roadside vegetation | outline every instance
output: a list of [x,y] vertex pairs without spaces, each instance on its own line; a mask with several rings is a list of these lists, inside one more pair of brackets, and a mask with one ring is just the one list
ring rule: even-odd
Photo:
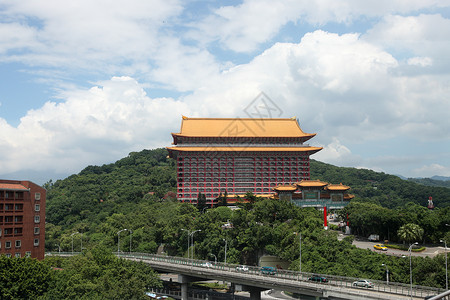
[[[241,204],[239,210],[232,210],[225,206],[214,208],[199,209],[187,203],[179,203],[175,200],[176,176],[174,161],[168,158],[165,148],[131,153],[115,163],[101,166],[89,166],[79,173],[62,180],[47,183],[46,251],[71,251],[73,242],[74,251],[79,253],[82,243],[84,255],[74,260],[83,261],[92,250],[101,247],[104,251],[115,252],[119,246],[121,251],[144,252],[187,257],[187,230],[202,230],[194,234],[195,247],[190,249],[195,258],[214,261],[214,254],[222,263],[225,258],[225,239],[227,243],[227,263],[256,265],[261,255],[275,255],[290,262],[290,269],[299,270],[299,239],[293,232],[302,233],[302,271],[307,272],[384,280],[386,271],[382,264],[389,266],[391,281],[409,283],[409,260],[385,255],[365,249],[358,249],[352,245],[352,236],[339,242],[336,231],[323,231],[322,213],[314,209],[301,209],[283,201],[263,200],[249,194],[250,203]],[[450,189],[443,187],[427,187],[389,175],[366,170],[336,167],[312,160],[311,165],[312,178],[333,183],[343,183],[352,187],[351,193],[356,197],[340,214],[344,222],[349,222],[354,234],[364,236],[375,234],[395,245],[412,242],[399,232],[401,227],[411,223],[423,230],[419,243],[439,243],[440,238],[450,241],[449,229],[444,225],[450,223]],[[413,257],[414,284],[441,287],[445,286],[445,259],[442,254],[433,258]],[[432,212],[426,208],[427,199],[431,194],[436,207]],[[66,275],[67,279],[78,276],[73,268],[63,267],[74,272]],[[48,259],[47,265],[57,266],[58,260]],[[80,295],[88,292],[84,289],[79,289]],[[123,229],[129,229],[120,233],[120,246],[118,232]],[[121,267],[117,261],[114,266]]]

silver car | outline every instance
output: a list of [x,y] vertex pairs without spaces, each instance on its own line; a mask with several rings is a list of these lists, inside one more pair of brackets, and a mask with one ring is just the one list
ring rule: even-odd
[[375,285],[371,282],[367,280],[360,280],[353,282],[353,284],[351,285],[360,287],[373,288],[374,286]]

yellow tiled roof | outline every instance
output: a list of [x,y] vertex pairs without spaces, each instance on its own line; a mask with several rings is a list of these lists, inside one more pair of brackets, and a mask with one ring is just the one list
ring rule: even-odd
[[298,137],[312,138],[316,134],[309,134],[302,131],[296,119],[294,118],[193,118],[183,117],[180,132],[172,134],[175,136],[200,137]]
[[323,182],[319,180],[303,180],[299,182],[298,181],[297,185],[303,187],[322,187],[328,185],[328,183],[327,182]]
[[327,186],[328,191],[329,190],[338,191],[344,191],[350,189],[350,187],[348,186],[346,186],[341,183],[342,184],[331,184]]
[[293,191],[297,190],[297,187],[290,185],[281,185],[274,187],[273,190],[278,191]]
[[322,149],[322,147],[249,147],[238,147],[230,146],[228,147],[167,147],[168,150],[177,151],[203,152],[228,152],[232,151],[241,152],[250,152],[273,151],[280,152],[278,151],[293,152],[312,152],[314,153]]

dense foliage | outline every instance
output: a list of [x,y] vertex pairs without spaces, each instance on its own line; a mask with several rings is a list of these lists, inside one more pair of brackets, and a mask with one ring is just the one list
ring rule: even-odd
[[359,199],[368,202],[375,203],[387,208],[405,208],[411,203],[426,207],[428,203],[428,198],[432,195],[434,204],[438,208],[450,207],[450,189],[443,187],[436,187],[426,186],[409,181],[404,180],[396,176],[364,169],[338,167],[313,160],[311,162],[311,179],[318,179],[332,183],[342,183],[351,186],[351,193],[355,195],[357,200]]
[[9,258],[0,255],[0,299],[4,300],[13,299],[40,299],[44,300],[57,299],[149,299],[145,294],[149,287],[161,287],[161,282],[156,274],[147,264],[119,259],[108,250],[101,247],[97,247],[80,255],[68,258],[58,257],[46,257],[44,261],[28,258]]
[[146,263],[130,261],[118,258],[105,248],[97,247],[91,250],[70,258],[52,257],[46,257],[46,264],[60,268],[54,271],[54,279],[50,282],[49,289],[42,299],[149,299],[145,294],[149,287],[160,287],[161,283],[156,274]]
[[[321,213],[314,209],[301,209],[283,201],[262,200],[252,195],[246,196],[253,201],[241,205],[241,209],[235,211],[225,207],[210,209],[199,209],[189,204],[177,203],[172,196],[176,186],[175,167],[164,148],[133,153],[115,163],[99,167],[89,166],[80,173],[54,183],[48,182],[46,241],[46,250],[57,251],[59,247],[63,251],[80,251],[81,245],[88,250],[99,244],[113,252],[119,248],[123,251],[163,253],[170,255],[188,256],[188,231],[201,230],[194,234],[195,246],[192,250],[197,258],[214,260],[214,255],[222,262],[225,258],[225,239],[227,246],[227,262],[255,265],[260,257],[267,254],[274,255],[291,262],[291,269],[298,269],[298,254],[299,242],[294,232],[302,232],[302,271],[378,279],[384,279],[383,263],[389,266],[393,281],[409,282],[409,264],[401,259],[354,247],[351,236],[339,242],[336,232],[323,230]],[[352,187],[352,192],[356,197],[341,214],[344,218],[348,217],[354,233],[364,235],[378,233],[385,238],[400,241],[396,234],[400,227],[409,223],[415,224],[424,230],[424,241],[437,242],[446,235],[445,223],[450,223],[450,189],[422,186],[393,176],[366,170],[336,167],[312,160],[311,165],[312,179],[318,179],[332,183],[343,183]],[[442,255],[432,259],[414,258],[415,283],[433,286],[444,286],[445,275]],[[425,208],[429,194],[433,196],[437,208],[432,212]],[[224,229],[224,223],[233,224],[232,228]]]

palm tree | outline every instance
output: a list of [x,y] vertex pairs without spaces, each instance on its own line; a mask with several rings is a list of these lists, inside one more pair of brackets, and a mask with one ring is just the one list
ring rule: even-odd
[[411,243],[412,242],[416,241],[421,240],[423,235],[424,231],[419,225],[411,223],[404,225],[400,227],[397,233],[398,237],[405,242]]

